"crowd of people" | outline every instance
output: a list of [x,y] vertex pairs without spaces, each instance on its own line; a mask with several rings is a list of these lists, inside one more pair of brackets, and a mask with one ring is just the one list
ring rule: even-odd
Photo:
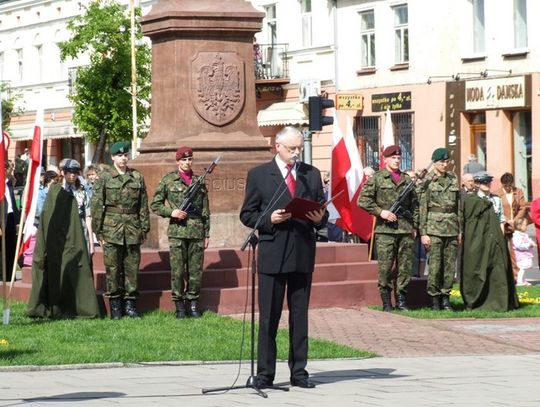
[[[536,219],[529,215],[523,191],[515,186],[512,174],[506,173],[501,176],[501,188],[497,192],[491,189],[493,178],[472,154],[464,169],[460,184],[457,175],[449,170],[450,154],[446,148],[437,148],[432,153],[432,169],[425,176],[413,173],[412,177],[400,170],[401,148],[394,144],[383,151],[384,168],[368,179],[362,189],[357,204],[375,217],[375,241],[379,270],[378,284],[384,311],[393,310],[391,291],[395,290],[396,310],[407,310],[407,291],[413,271],[412,263],[418,255],[414,250],[414,241],[419,238],[422,250],[427,254],[428,271],[427,292],[431,298],[433,310],[453,310],[449,298],[455,279],[459,279],[462,298],[467,309],[506,311],[519,307],[515,286],[531,284],[525,278],[525,271],[532,267],[532,248],[536,245],[526,232],[528,224]],[[389,210],[407,186],[413,182],[414,187],[401,203],[399,210],[394,212]]]

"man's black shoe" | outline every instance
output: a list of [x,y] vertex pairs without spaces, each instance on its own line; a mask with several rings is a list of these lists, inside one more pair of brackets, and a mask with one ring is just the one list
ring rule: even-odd
[[265,389],[273,386],[273,382],[263,378],[257,378],[256,381],[255,387],[259,389]]
[[291,379],[290,382],[291,386],[293,386],[303,388],[312,389],[310,388],[315,388],[316,386],[313,382],[306,378],[304,379]]

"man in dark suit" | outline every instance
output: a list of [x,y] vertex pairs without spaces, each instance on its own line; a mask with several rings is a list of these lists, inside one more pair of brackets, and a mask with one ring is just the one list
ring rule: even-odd
[[276,336],[286,290],[289,313],[289,364],[291,385],[306,388],[316,387],[310,380],[306,369],[308,350],[308,311],[311,285],[315,259],[316,235],[314,230],[325,226],[329,214],[323,209],[306,213],[308,220],[295,219],[284,208],[295,196],[319,202],[325,202],[320,173],[315,167],[304,163],[294,165],[303,147],[303,135],[293,127],[285,127],[276,135],[275,144],[277,154],[273,160],[252,169],[248,172],[245,199],[239,217],[245,226],[253,228],[259,218],[263,218],[258,227],[259,244],[258,257],[259,261],[258,280],[259,324],[257,378],[257,388],[265,388],[273,385],[276,363]]
[[15,257],[16,241],[16,226],[19,222],[20,218],[20,211],[17,206],[14,194],[13,185],[11,181],[13,177],[13,171],[14,167],[12,162],[8,160],[5,164],[6,172],[6,185],[4,203],[5,231],[6,263],[6,282],[11,280],[14,261]]

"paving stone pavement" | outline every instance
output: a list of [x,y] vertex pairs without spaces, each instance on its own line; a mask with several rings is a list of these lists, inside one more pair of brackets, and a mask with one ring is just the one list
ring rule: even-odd
[[[525,407],[540,406],[540,318],[481,320],[419,320],[367,309],[310,309],[310,336],[330,339],[348,345],[372,351],[382,356],[368,359],[312,360],[307,364],[312,380],[318,384],[315,389],[307,390],[294,387],[287,392],[269,389],[267,399],[260,398],[252,389],[244,388],[223,393],[202,394],[202,388],[227,387],[238,377],[236,384],[244,385],[251,372],[247,361],[239,368],[238,363],[191,363],[173,362],[162,364],[115,364],[62,367],[34,367],[0,368],[0,406],[179,406],[279,406],[326,407],[330,404],[337,406],[512,406]],[[289,388],[287,363],[278,362],[276,384]],[[282,319],[285,327],[287,316],[285,312]]]

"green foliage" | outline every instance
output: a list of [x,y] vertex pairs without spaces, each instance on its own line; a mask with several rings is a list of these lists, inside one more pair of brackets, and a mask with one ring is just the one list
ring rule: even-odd
[[17,100],[20,99],[21,95],[13,92],[8,83],[4,82],[0,82],[0,92],[2,99],[2,130],[9,130],[9,125],[12,117],[21,114],[24,110],[21,108],[16,108],[15,105]]
[[[177,320],[171,312],[156,311],[146,314],[142,319],[131,319],[125,318],[119,321],[109,319],[77,320],[59,320],[55,321],[30,319],[25,316],[26,303],[14,303],[11,307],[11,317],[10,324],[2,327],[0,335],[0,366],[68,364],[117,362],[128,363],[167,361],[233,361],[241,358],[245,360],[249,359],[250,351],[249,334],[250,326],[232,318],[220,316],[211,312],[205,312],[202,318]],[[368,357],[374,354],[323,340],[310,339],[310,358],[315,359],[357,357]],[[280,330],[277,339],[280,359],[287,360],[288,354],[288,335],[286,330]],[[243,342],[243,352],[241,356],[240,347]]]
[[[131,138],[132,131],[131,80],[131,45],[129,12],[113,0],[95,0],[88,5],[85,14],[73,18],[67,26],[72,35],[70,39],[59,44],[62,60],[78,57],[85,53],[89,53],[90,65],[78,68],[73,92],[70,98],[74,105],[74,123],[90,141],[97,142],[102,134],[106,134],[108,143]],[[136,42],[141,45],[136,46],[137,86],[137,116],[138,127],[147,120],[149,115],[150,79],[150,47],[141,42],[142,36],[140,24],[136,18]],[[136,15],[140,18],[140,9],[136,9]]]

